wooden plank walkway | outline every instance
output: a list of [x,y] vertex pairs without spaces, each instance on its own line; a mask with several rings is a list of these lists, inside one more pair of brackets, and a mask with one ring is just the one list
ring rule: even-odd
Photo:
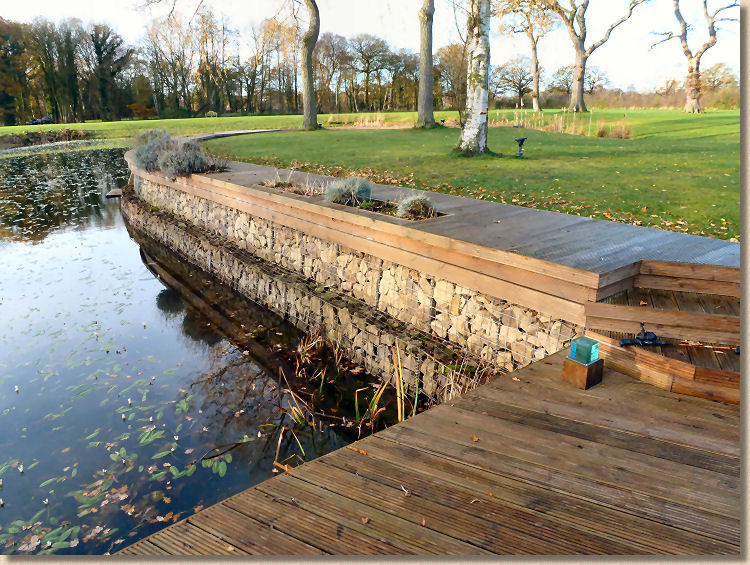
[[120,555],[364,554],[721,554],[740,554],[740,407],[669,393],[606,368],[602,385],[582,392],[560,382],[564,351],[489,383],[464,396],[246,490],[120,551]]
[[[388,223],[408,226],[426,233],[450,237],[464,242],[490,248],[511,251],[520,255],[599,274],[606,273],[641,260],[654,260],[740,267],[740,244],[735,242],[542,210],[528,208],[438,193],[429,193],[437,209],[447,215],[416,223],[381,215],[374,216]],[[290,178],[293,182],[325,184],[335,178],[309,173],[292,171],[248,163],[231,162],[230,171],[206,175],[215,179],[246,187],[253,187],[276,178],[277,173],[284,180]],[[373,198],[381,200],[395,200],[412,193],[424,194],[409,188],[375,184]],[[311,199],[324,206],[337,206],[322,202],[322,197]]]
[[[644,288],[632,288],[607,298],[605,303],[667,312],[683,312],[700,316],[719,316],[732,321],[738,336],[739,332],[740,300],[736,297]],[[725,346],[740,343],[733,340],[722,342],[704,342],[703,345],[716,347],[704,347],[699,345],[673,346],[649,346],[649,350],[669,358],[689,363],[698,367],[727,371],[740,372],[740,356],[730,347]],[[637,332],[624,332],[595,328],[597,332],[617,340],[635,337]],[[717,323],[713,327],[727,331],[727,327]],[[667,339],[665,341],[679,343],[681,339]],[[689,339],[685,332],[679,334],[681,338]],[[648,328],[656,331],[661,339],[662,334],[652,326]]]

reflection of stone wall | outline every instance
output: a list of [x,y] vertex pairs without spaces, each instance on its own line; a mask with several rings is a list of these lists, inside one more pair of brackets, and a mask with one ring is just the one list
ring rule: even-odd
[[284,267],[341,293],[345,293],[426,333],[445,339],[498,368],[512,370],[560,350],[570,339],[577,329],[568,323],[520,306],[467,289],[453,283],[301,232],[251,215],[245,212],[150,181],[136,178],[135,193],[147,203],[171,212],[185,221],[226,238],[258,257]]
[[121,204],[122,212],[129,225],[167,246],[175,252],[259,304],[290,320],[303,331],[317,331],[322,325],[327,338],[333,343],[339,343],[346,357],[363,366],[368,372],[385,380],[393,376],[392,348],[398,346],[407,393],[413,394],[417,388],[432,398],[442,401],[448,381],[445,365],[454,362],[458,352],[439,342],[430,342],[407,324],[374,310],[362,302],[328,288],[299,274],[256,257],[220,236],[180,221],[169,213],[152,208],[129,195],[126,188]]

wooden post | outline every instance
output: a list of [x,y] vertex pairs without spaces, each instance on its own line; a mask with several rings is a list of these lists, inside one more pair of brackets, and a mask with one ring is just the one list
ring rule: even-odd
[[576,387],[584,390],[601,382],[604,362],[601,358],[587,365],[566,357],[563,364],[562,379]]

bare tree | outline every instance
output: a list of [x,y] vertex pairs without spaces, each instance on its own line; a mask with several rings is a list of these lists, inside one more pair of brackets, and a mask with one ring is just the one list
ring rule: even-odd
[[575,50],[575,60],[573,76],[573,85],[568,110],[581,112],[586,110],[584,99],[584,79],[587,61],[591,54],[608,40],[613,30],[630,18],[636,6],[649,0],[631,0],[626,14],[610,25],[602,38],[586,47],[587,32],[586,19],[586,14],[589,4],[589,0],[541,0],[543,4],[559,16],[570,37]]
[[606,73],[598,67],[591,65],[586,71],[584,78],[584,85],[586,94],[592,95],[597,91],[602,89],[610,83]]
[[557,69],[551,76],[547,87],[548,91],[556,91],[562,94],[571,95],[573,84],[573,73],[574,67],[571,65],[566,65]]
[[718,63],[701,72],[701,77],[702,89],[713,91],[722,88],[736,88],[738,85],[738,77],[723,63]]
[[490,0],[469,0],[468,7],[466,53],[467,75],[467,85],[466,106],[463,126],[457,149],[466,155],[471,155],[487,152],[488,110],[488,96],[490,61],[490,44],[489,40],[490,18]]
[[496,81],[499,92],[508,92],[513,94],[519,107],[523,105],[523,95],[532,92],[531,87],[534,80],[531,68],[532,64],[530,58],[525,56],[520,56],[512,59],[496,69]]
[[703,0],[703,15],[706,22],[709,38],[697,51],[693,52],[690,48],[688,42],[688,35],[690,28],[683,16],[680,9],[680,0],[673,0],[674,13],[680,27],[679,33],[669,32],[660,33],[664,38],[652,46],[652,48],[657,45],[673,39],[679,39],[688,64],[688,72],[685,83],[686,99],[684,111],[690,113],[699,113],[703,111],[700,103],[701,89],[700,60],[704,53],[717,42],[717,23],[724,21],[738,21],[737,18],[719,17],[721,13],[733,8],[739,7],[739,1],[737,0],[722,6],[709,13],[708,0]]
[[315,0],[305,0],[305,4],[309,15],[309,25],[307,30],[302,39],[302,64],[303,100],[303,110],[304,114],[303,123],[303,128],[309,130],[317,129],[318,125],[317,118],[313,64],[313,52],[318,38],[320,27],[319,11]]
[[[317,79],[318,100],[321,105],[329,109],[339,107],[339,95],[341,84],[341,72],[346,63],[348,55],[348,42],[343,36],[326,32],[319,37],[314,52],[314,67]],[[336,77],[336,83],[332,80]]]
[[543,0],[499,0],[496,5],[498,15],[504,19],[503,30],[509,33],[524,33],[530,42],[531,50],[531,69],[533,77],[533,81],[531,93],[533,109],[535,112],[540,110],[539,94],[540,86],[540,68],[538,56],[538,43],[541,38],[554,28],[555,22],[549,7],[544,4]]
[[431,127],[435,125],[433,110],[434,87],[433,74],[432,35],[434,8],[434,0],[424,0],[422,7],[419,12],[420,28],[420,46],[419,81],[418,112],[417,127]]
[[369,34],[358,34],[350,40],[350,46],[355,56],[356,70],[364,74],[365,78],[365,102],[366,110],[370,110],[370,81],[373,74],[377,74],[385,68],[390,49],[387,43],[382,39]]
[[437,51],[436,56],[437,60],[436,71],[440,87],[449,104],[452,108],[462,110],[465,105],[466,82],[465,46],[462,44],[451,44],[442,47]]

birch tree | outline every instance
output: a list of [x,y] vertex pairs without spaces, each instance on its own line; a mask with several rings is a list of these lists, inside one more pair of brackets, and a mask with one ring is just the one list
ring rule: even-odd
[[702,0],[703,16],[708,30],[708,39],[694,52],[690,47],[688,41],[688,34],[691,28],[682,15],[680,7],[680,0],[673,0],[674,13],[680,28],[679,32],[667,32],[659,34],[665,37],[651,47],[673,39],[679,39],[688,64],[688,71],[685,83],[686,99],[684,111],[690,113],[699,113],[703,111],[700,101],[701,93],[701,81],[700,66],[701,58],[707,50],[717,43],[717,23],[725,21],[739,21],[735,18],[729,17],[718,17],[725,11],[739,7],[739,1],[730,2],[712,11],[708,9],[708,0]]
[[587,61],[593,52],[604,44],[610,37],[612,31],[630,18],[635,8],[648,0],[631,0],[626,13],[608,27],[604,35],[597,41],[586,47],[587,31],[586,12],[589,6],[589,0],[541,0],[545,6],[557,14],[568,33],[575,51],[575,59],[573,77],[573,85],[568,109],[572,111],[583,112],[587,111],[584,100],[584,80]]
[[540,68],[538,54],[538,41],[555,27],[555,21],[549,8],[540,0],[499,0],[497,4],[497,14],[505,20],[502,28],[505,32],[514,34],[519,33],[525,34],[529,41],[531,49],[531,69],[533,77],[531,92],[533,111],[536,112],[540,110]]
[[434,0],[424,0],[422,7],[419,12],[420,30],[419,86],[418,103],[418,114],[417,127],[429,128],[435,125],[433,110],[434,87],[433,70],[432,37],[434,6]]
[[466,53],[467,77],[467,88],[465,112],[463,125],[457,149],[467,156],[487,152],[488,112],[488,95],[490,64],[490,45],[489,40],[490,18],[490,0],[469,0],[468,7]]

